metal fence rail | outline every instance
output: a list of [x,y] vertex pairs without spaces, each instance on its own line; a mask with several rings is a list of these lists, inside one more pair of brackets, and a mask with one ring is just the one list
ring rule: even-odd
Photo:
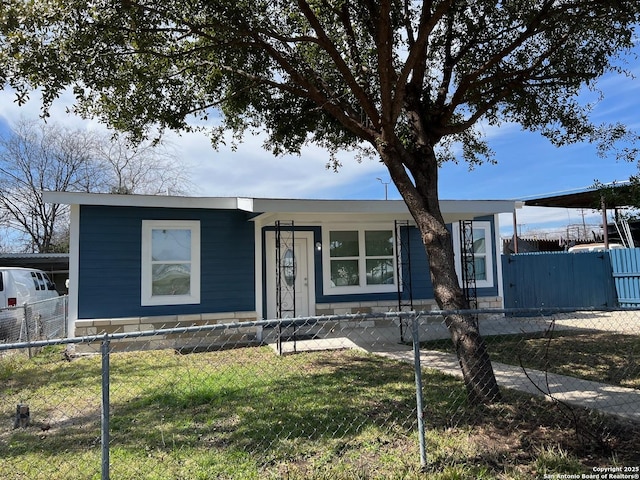
[[[632,476],[640,462],[640,312],[633,310],[579,311],[556,309],[368,314],[233,323],[81,337],[34,340],[0,344],[0,479],[127,478],[426,478],[534,478],[546,475],[594,473],[594,468],[626,467]],[[503,398],[491,404],[470,403],[444,317],[460,313],[477,318]],[[401,338],[400,323],[411,325],[411,339]],[[159,338],[174,348],[152,349]],[[29,349],[40,352],[31,359],[24,354]]]

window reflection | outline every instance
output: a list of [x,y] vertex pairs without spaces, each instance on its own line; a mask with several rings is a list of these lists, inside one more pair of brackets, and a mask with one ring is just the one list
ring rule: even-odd
[[189,295],[191,291],[191,229],[153,229],[151,233],[152,249],[152,283],[151,288],[153,296],[162,296]]
[[297,266],[295,256],[293,250],[287,249],[283,257],[282,265],[284,273],[284,278],[287,285],[291,287],[295,284]]
[[355,286],[364,287],[370,285],[392,285],[396,284],[394,266],[394,237],[393,230],[366,230],[354,231],[329,231],[330,263],[330,278],[332,287],[340,287]]
[[189,264],[156,264],[152,266],[152,295],[189,295],[191,290],[190,287],[191,269]]
[[152,261],[191,261],[191,230],[187,229],[154,229],[152,232]]

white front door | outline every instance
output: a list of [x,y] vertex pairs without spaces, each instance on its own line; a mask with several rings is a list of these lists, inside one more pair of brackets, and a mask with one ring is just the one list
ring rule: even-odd
[[311,315],[314,310],[314,284],[312,272],[313,251],[309,249],[313,246],[313,237],[311,232],[295,232],[293,244],[281,245],[280,249],[281,273],[280,277],[281,291],[279,295],[276,286],[277,279],[276,260],[276,245],[274,232],[268,232],[266,239],[266,247],[267,319],[277,318],[278,305],[280,301],[282,317],[303,317]]

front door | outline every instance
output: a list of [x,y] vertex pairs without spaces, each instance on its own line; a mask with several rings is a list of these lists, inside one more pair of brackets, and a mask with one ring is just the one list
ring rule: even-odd
[[276,269],[276,244],[274,232],[268,232],[266,240],[267,319],[277,318],[279,312],[285,317],[302,317],[309,316],[313,310],[313,287],[313,279],[311,273],[312,252],[308,249],[313,245],[313,238],[311,232],[296,232],[293,241],[280,246],[280,283],[281,293],[276,288],[276,283],[278,279],[278,273]]

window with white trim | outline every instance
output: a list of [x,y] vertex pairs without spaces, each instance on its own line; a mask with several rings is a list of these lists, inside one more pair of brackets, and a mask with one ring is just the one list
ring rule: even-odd
[[346,229],[329,228],[323,229],[323,252],[324,290],[325,294],[369,293],[397,291],[394,229],[390,228],[373,226],[356,229],[352,228]]
[[[473,248],[473,267],[475,271],[476,287],[483,288],[494,286],[493,273],[492,239],[491,232],[491,223],[487,221],[472,221]],[[459,223],[454,223],[452,231],[453,235],[456,257],[456,270],[459,280],[462,281],[462,252],[460,238],[460,228]],[[471,264],[466,267],[471,269]]]
[[159,305],[195,304],[200,303],[200,221],[143,220],[142,225],[142,241],[141,302],[142,306]]

